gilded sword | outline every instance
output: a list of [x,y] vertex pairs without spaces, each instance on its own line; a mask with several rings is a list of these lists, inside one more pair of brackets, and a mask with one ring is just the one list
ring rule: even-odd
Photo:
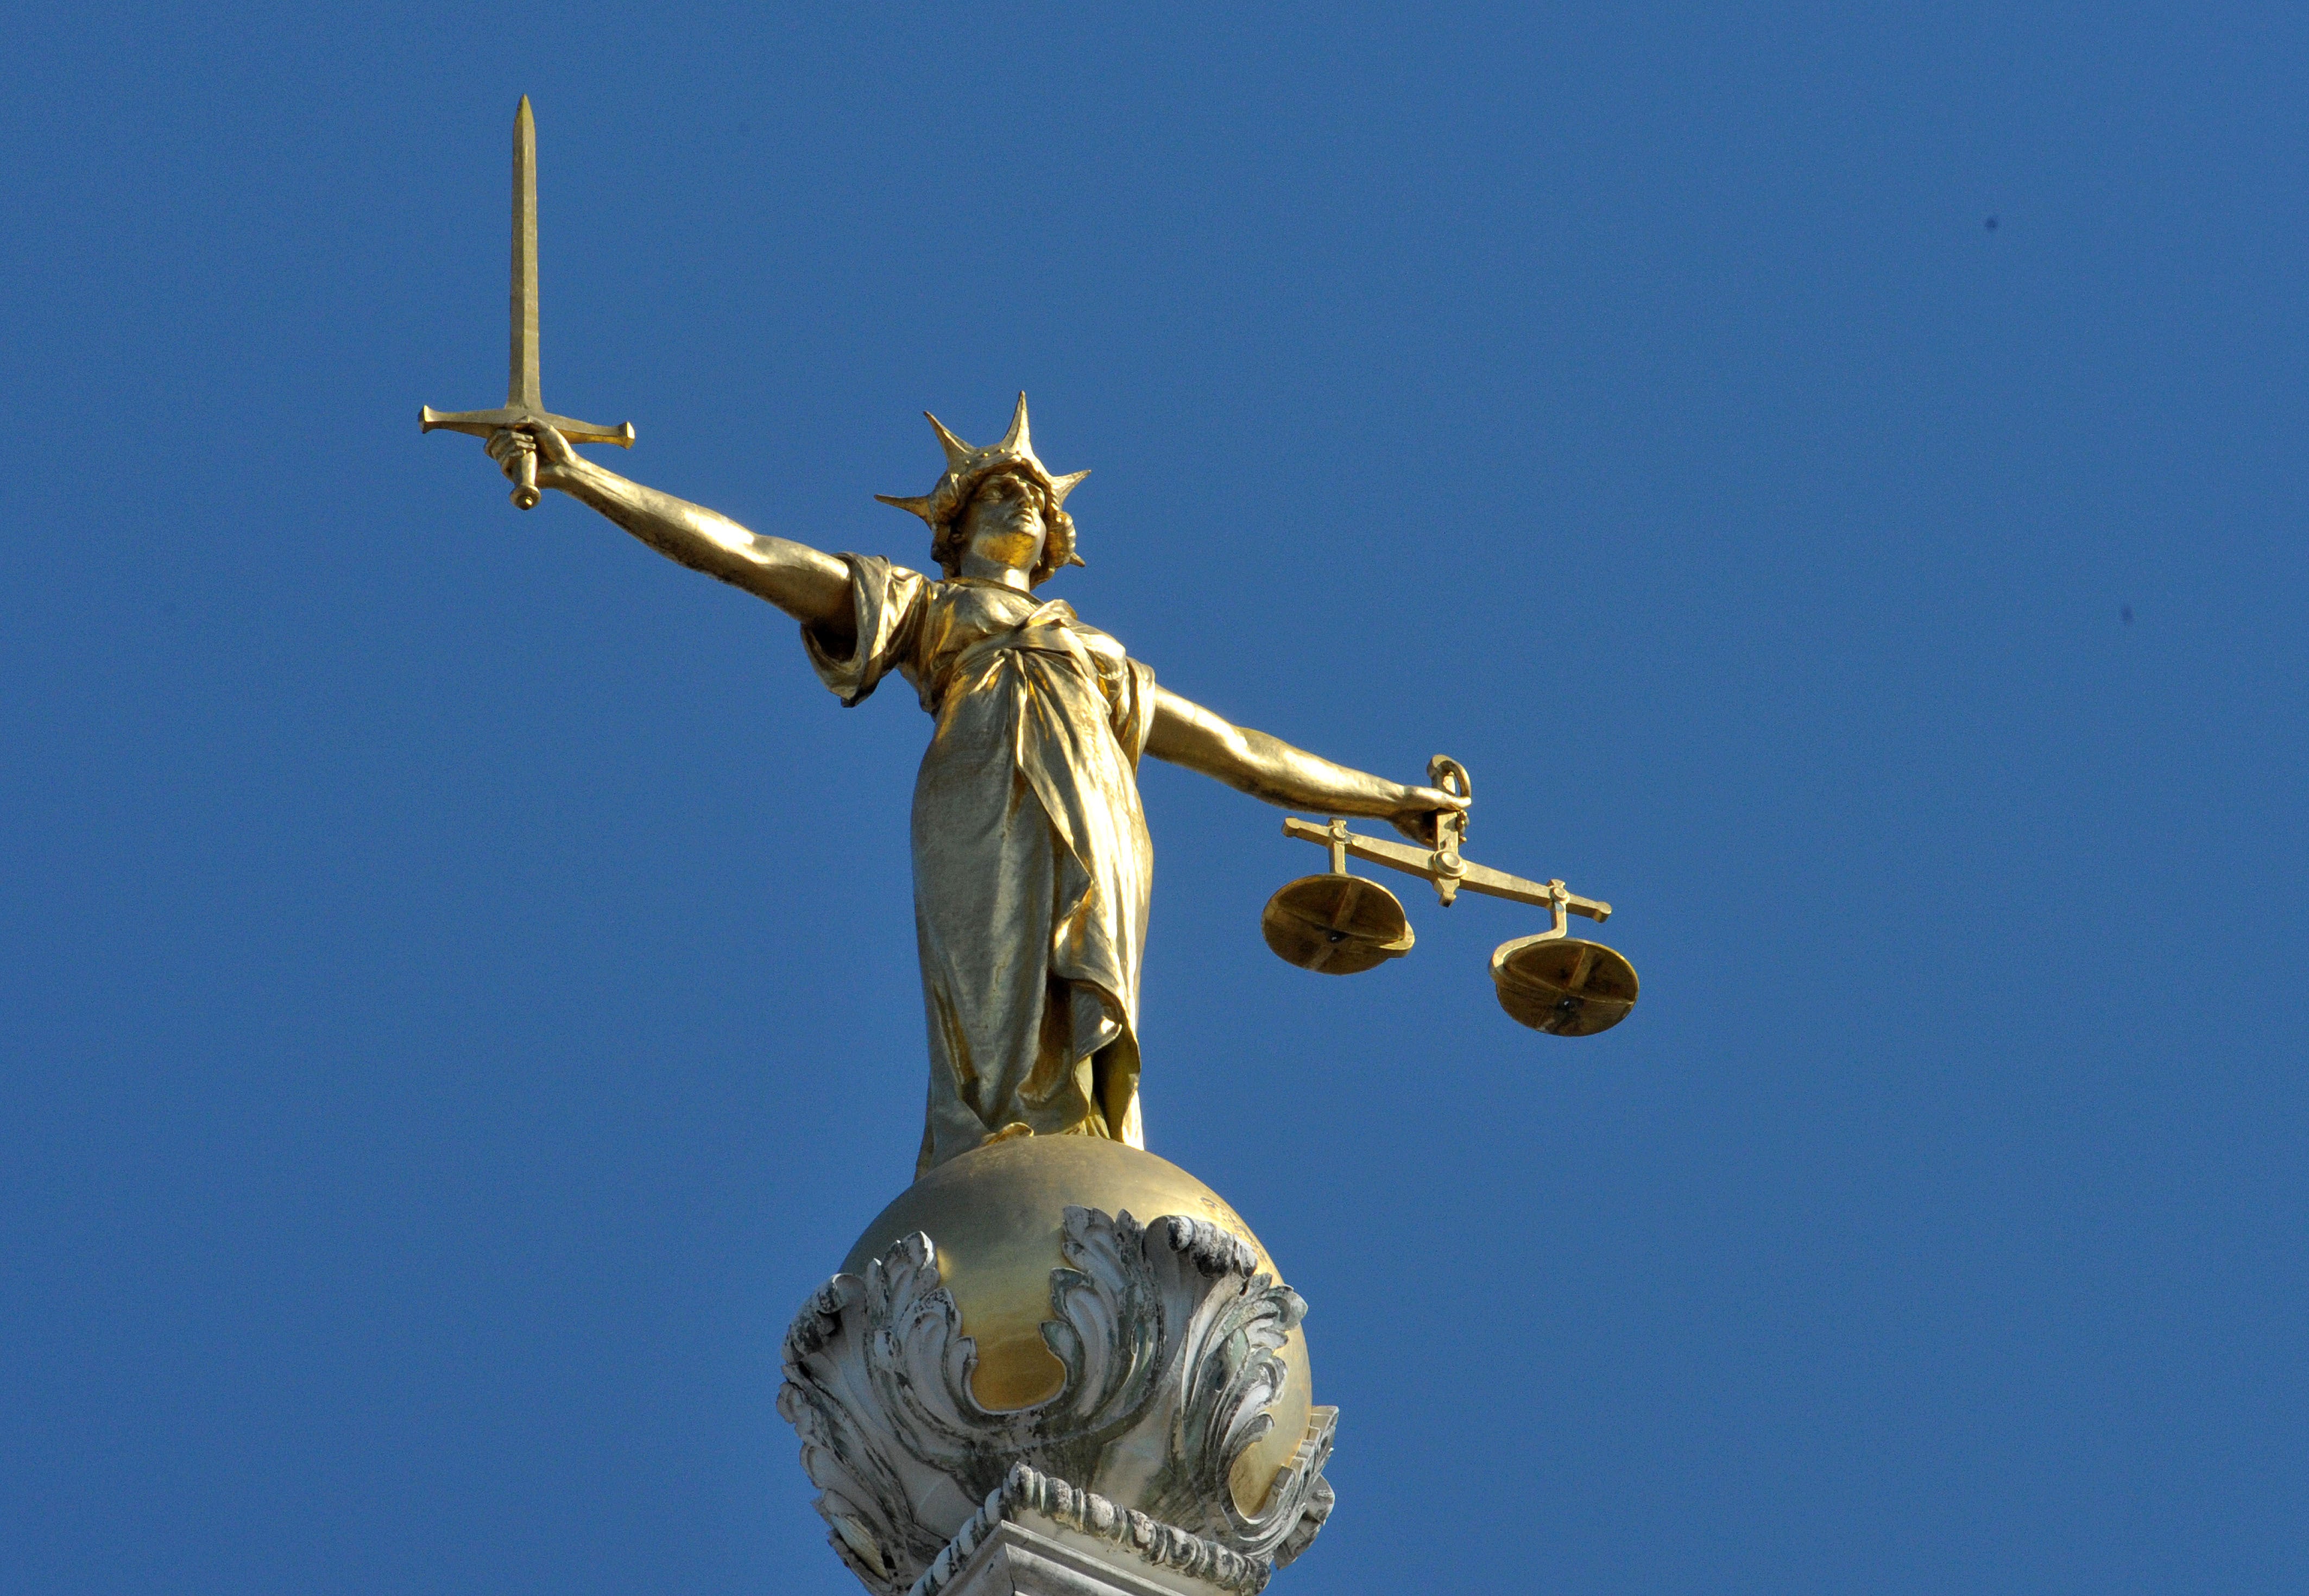
[[[523,94],[518,106],[514,133],[510,364],[507,401],[502,410],[444,414],[420,406],[420,432],[446,429],[486,438],[503,429],[534,422],[549,425],[574,443],[605,443],[630,448],[636,436],[630,422],[613,429],[547,412],[542,404],[540,370],[534,120],[528,98]],[[516,456],[517,482],[511,496],[516,507],[526,510],[539,503],[533,452]]]

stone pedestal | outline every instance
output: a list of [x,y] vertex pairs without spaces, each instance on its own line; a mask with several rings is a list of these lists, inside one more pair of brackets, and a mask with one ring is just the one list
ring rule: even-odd
[[[1196,1596],[1250,1596],[1314,1540],[1336,1500],[1324,1478],[1337,1411],[1310,1402],[1302,1320],[1306,1310],[1233,1212],[1193,1178],[1146,1152],[1094,1137],[1020,1138],[965,1153],[921,1179],[870,1227],[846,1264],[803,1308],[786,1335],[779,1411],[795,1426],[832,1548],[874,1596],[1111,1592]],[[1158,1216],[1142,1224],[1124,1201]]]
[[1273,1571],[1268,1558],[1239,1556],[1215,1542],[1166,1526],[1020,1464],[910,1590],[910,1596],[1257,1596]]
[[1020,1526],[1006,1523],[999,1527],[943,1590],[942,1596],[1216,1596],[1223,1588],[1181,1577],[1158,1583],[1139,1566],[1113,1553],[1088,1551]]

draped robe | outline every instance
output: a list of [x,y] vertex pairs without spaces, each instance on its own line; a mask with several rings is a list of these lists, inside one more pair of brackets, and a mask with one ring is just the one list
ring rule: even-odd
[[912,686],[936,725],[915,784],[912,824],[915,914],[930,1052],[929,1104],[917,1176],[1005,1131],[1103,1135],[1143,1147],[1136,1022],[1153,858],[1134,774],[1154,713],[1154,676],[1110,636],[1078,621],[1069,606],[980,579],[932,580],[875,556],[849,555],[857,643],[839,658],[806,625],[802,639],[813,668],[846,706],[860,703],[894,668]]

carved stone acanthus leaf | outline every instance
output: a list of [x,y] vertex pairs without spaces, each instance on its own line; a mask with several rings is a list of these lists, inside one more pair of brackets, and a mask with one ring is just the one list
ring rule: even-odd
[[1255,1513],[1241,1511],[1228,1483],[1238,1460],[1269,1431],[1287,1373],[1279,1351],[1306,1311],[1299,1296],[1259,1272],[1250,1246],[1212,1223],[1173,1214],[1143,1227],[1129,1214],[1068,1207],[1060,1243],[1068,1266],[1053,1270],[1044,1340],[1066,1372],[1059,1393],[1032,1408],[998,1412],[982,1408],[970,1389],[977,1352],[942,1281],[932,1241],[920,1231],[901,1239],[862,1276],[838,1274],[813,1296],[786,1334],[779,1412],[796,1427],[834,1549],[877,1596],[903,1596],[967,1523],[1011,1485],[1015,1464],[1055,1486],[1224,1552],[1263,1571],[1302,1552],[1329,1513],[1334,1495],[1321,1476],[1336,1423],[1336,1409],[1314,1408],[1303,1439]]

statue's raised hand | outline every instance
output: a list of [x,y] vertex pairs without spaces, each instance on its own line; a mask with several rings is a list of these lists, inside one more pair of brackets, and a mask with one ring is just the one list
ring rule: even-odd
[[520,488],[566,488],[584,462],[560,431],[542,422],[526,422],[516,427],[501,428],[490,435],[485,451],[498,462],[506,477]]

